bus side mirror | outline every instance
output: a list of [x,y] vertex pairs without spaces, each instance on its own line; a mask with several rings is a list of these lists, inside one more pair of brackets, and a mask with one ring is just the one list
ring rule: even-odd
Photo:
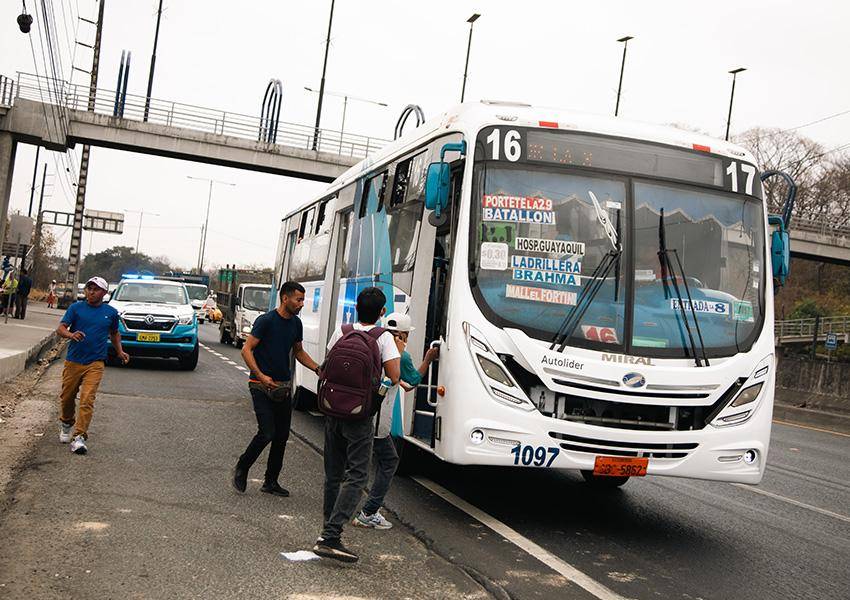
[[779,226],[771,233],[771,257],[773,277],[778,281],[779,285],[784,285],[790,271],[790,236],[784,225],[783,218],[772,214],[769,218],[769,224]]
[[425,191],[425,205],[426,209],[434,211],[437,218],[439,218],[442,212],[448,205],[450,181],[450,168],[449,164],[441,161],[429,164],[427,173]]

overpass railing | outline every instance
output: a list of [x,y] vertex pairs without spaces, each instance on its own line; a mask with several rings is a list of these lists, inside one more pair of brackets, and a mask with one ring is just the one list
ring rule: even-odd
[[[260,141],[261,130],[268,128],[269,122],[260,117],[172,101],[150,98],[146,122],[153,124],[185,128],[217,135],[229,136]],[[340,155],[355,158],[363,158],[387,144],[389,140],[326,129],[317,130],[312,126],[280,121],[278,126],[276,142],[267,146],[279,145]],[[89,86],[71,83],[46,77],[18,72],[17,81],[10,81],[14,98],[21,98],[56,105],[69,110],[88,110],[89,98]],[[130,94],[121,96],[114,90],[98,88],[94,98],[94,112],[100,114],[141,122],[145,120],[145,96]]]
[[791,230],[798,229],[804,231],[811,232],[826,236],[838,238],[843,237],[847,238],[850,237],[850,225],[839,225],[826,216],[817,219],[805,218],[800,218],[795,216],[792,220]]
[[844,334],[850,334],[850,315],[826,317],[818,319],[812,318],[776,321],[774,326],[775,338],[780,342],[787,339],[811,340],[814,336],[816,327],[818,337],[824,337],[827,333]]

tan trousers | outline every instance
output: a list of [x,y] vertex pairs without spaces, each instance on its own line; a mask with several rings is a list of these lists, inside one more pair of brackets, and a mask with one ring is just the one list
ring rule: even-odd
[[[87,439],[87,431],[93,415],[93,410],[96,393],[104,372],[104,361],[95,361],[85,365],[65,360],[62,378],[62,389],[60,395],[60,420],[67,425],[75,425],[73,436],[81,435]],[[75,420],[75,402],[78,391],[80,395],[79,409]]]

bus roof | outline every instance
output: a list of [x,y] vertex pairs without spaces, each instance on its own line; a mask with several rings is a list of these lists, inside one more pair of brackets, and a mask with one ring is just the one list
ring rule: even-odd
[[560,108],[541,107],[517,102],[491,101],[484,100],[456,105],[445,112],[427,121],[345,171],[320,194],[285,215],[284,220],[324,197],[329,193],[348,184],[375,166],[416,147],[439,131],[473,133],[486,125],[495,125],[542,128],[598,134],[663,144],[690,150],[696,150],[749,162],[756,164],[754,156],[744,148],[727,141],[670,125],[660,125]]

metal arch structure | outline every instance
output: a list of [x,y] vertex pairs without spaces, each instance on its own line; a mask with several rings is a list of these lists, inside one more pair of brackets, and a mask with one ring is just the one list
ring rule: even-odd
[[124,109],[126,101],[128,80],[129,78],[131,59],[131,51],[122,50],[122,52],[115,95],[115,101],[114,105],[113,116],[120,117],[124,117]]
[[418,128],[425,120],[424,113],[419,105],[409,104],[403,110],[396,124],[394,134],[393,140],[397,140],[402,135],[403,129],[410,115],[413,114],[416,116],[416,127]]
[[276,143],[279,121],[283,98],[282,85],[281,81],[274,78],[270,80],[266,90],[261,108],[260,123],[258,137],[258,141],[269,143]]

